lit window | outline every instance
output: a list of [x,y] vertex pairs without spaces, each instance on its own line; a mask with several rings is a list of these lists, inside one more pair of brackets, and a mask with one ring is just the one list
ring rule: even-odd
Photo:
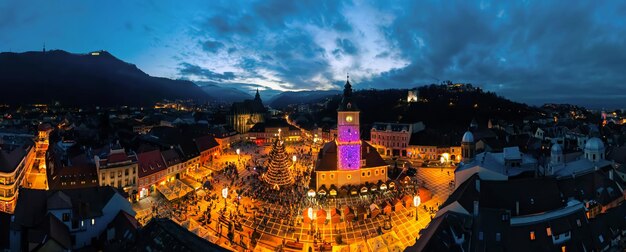
[[92,226],[95,225],[95,219],[91,219],[91,224]]
[[536,232],[532,231],[530,233],[530,240],[535,240],[535,233]]
[[552,236],[551,228],[549,226],[547,229],[546,227],[547,236]]
[[561,249],[562,252],[566,252],[567,250],[566,251],[566,246],[562,246]]

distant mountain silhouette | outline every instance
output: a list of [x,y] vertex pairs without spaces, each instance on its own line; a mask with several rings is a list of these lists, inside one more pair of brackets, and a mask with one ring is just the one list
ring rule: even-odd
[[237,85],[235,84],[226,84],[214,82],[206,81],[197,81],[196,84],[199,85],[202,90],[217,101],[220,102],[225,102],[230,103],[247,99],[253,99],[252,94],[243,91],[234,87],[227,85]]
[[122,61],[105,51],[99,51],[86,54],[74,54],[59,50],[44,52],[0,53],[0,85],[2,89],[0,93],[0,103],[18,104],[33,103],[49,103],[57,101],[65,105],[136,105],[149,106],[162,99],[193,99],[200,102],[208,101],[212,98],[191,81],[177,80],[149,76],[134,65]]
[[315,102],[341,93],[341,91],[337,90],[329,90],[325,91],[305,91],[293,92],[291,91],[287,92],[283,92],[273,97],[268,101],[270,106],[274,108],[283,108],[289,105],[294,104],[303,104]]

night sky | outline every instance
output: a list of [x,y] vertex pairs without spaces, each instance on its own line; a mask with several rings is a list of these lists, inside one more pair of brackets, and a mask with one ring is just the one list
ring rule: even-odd
[[406,88],[448,80],[456,82],[469,82],[514,100],[534,104],[567,102],[598,108],[626,107],[626,1],[344,1],[131,1],[46,1],[0,1],[0,51],[18,52],[40,50],[45,42],[47,48],[80,53],[104,49],[123,60],[135,64],[150,75],[225,83],[239,87],[254,87],[258,85],[276,90],[310,90],[339,89],[349,72],[356,89],[371,88]]

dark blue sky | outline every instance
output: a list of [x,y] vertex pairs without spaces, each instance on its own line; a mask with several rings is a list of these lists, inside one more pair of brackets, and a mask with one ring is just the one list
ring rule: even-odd
[[48,49],[61,49],[78,53],[104,49],[155,76],[243,84],[258,85],[277,90],[337,89],[345,80],[345,75],[349,72],[357,89],[411,87],[447,80],[469,82],[514,100],[537,104],[548,102],[567,102],[596,107],[626,107],[626,1],[298,1],[131,1],[0,1],[0,51],[23,51],[40,50],[44,41]]

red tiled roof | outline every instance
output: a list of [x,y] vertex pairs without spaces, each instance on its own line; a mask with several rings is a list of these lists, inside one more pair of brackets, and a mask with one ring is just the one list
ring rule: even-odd
[[196,139],[195,138],[195,142],[197,146],[201,153],[202,152],[208,150],[215,147],[219,146],[219,145],[213,136],[203,136]]
[[113,153],[108,156],[108,163],[115,163],[127,161],[129,160],[128,156],[124,153]]
[[151,151],[138,154],[138,160],[139,172],[138,174],[140,178],[150,175],[163,170],[167,168],[161,154],[160,150]]

